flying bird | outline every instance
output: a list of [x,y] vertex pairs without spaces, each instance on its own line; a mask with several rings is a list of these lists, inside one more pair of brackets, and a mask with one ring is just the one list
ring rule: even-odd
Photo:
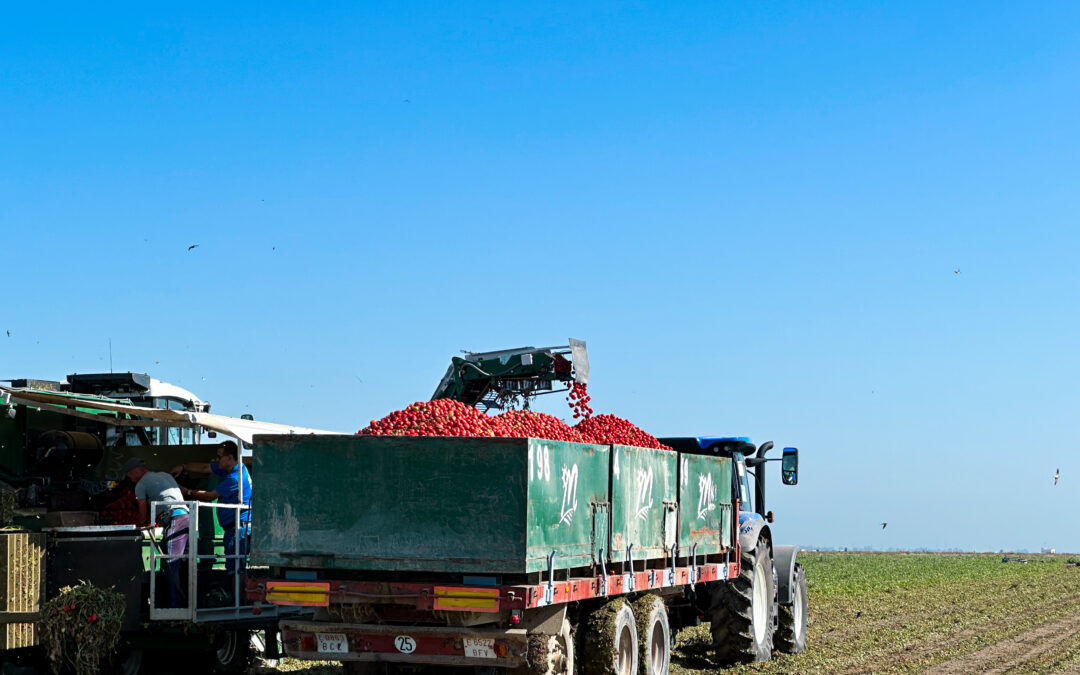
[[6,333],[7,337],[11,337],[11,332],[10,330],[6,330]]
[[954,274],[960,274],[961,272],[961,270],[959,269],[955,269],[954,272]]
[[187,250],[190,251],[200,246],[197,244],[193,244],[195,245],[190,245]]
[[885,529],[887,526],[887,522],[882,522],[881,525],[882,529]]
[[1055,468],[1055,473],[1053,477],[1054,484],[1055,486],[1058,484],[1059,474],[1059,469]]

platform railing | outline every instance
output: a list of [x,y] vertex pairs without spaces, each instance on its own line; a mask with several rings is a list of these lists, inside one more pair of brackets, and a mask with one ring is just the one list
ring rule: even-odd
[[[246,537],[250,543],[250,523],[241,523],[241,515],[250,507],[240,504],[205,503],[196,501],[176,502],[151,502],[151,513],[157,513],[159,509],[189,508],[187,552],[174,555],[167,553],[167,543],[155,535],[153,528],[146,529],[151,540],[150,555],[150,620],[206,622],[231,620],[254,616],[255,606],[241,603],[242,574],[247,568],[247,553],[241,550],[242,530],[248,530]],[[232,543],[232,551],[199,554],[200,517],[203,508],[216,512],[220,509],[233,510],[236,531]],[[200,581],[206,582],[211,575],[218,579],[224,572],[199,571],[199,562],[212,559],[212,568],[229,560],[234,561],[231,572],[227,574],[232,593],[229,605],[199,608]],[[180,607],[161,607],[158,602],[158,587],[163,574],[167,584],[175,583],[185,592],[186,604]],[[178,560],[188,561],[184,578],[170,579],[171,573],[167,563]],[[259,608],[259,614],[264,617],[275,614],[276,610],[273,606]]]

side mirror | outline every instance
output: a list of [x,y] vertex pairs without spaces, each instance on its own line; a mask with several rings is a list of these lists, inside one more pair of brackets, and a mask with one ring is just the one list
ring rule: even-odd
[[787,485],[795,485],[798,481],[797,475],[798,469],[798,448],[783,448],[782,465],[782,482]]

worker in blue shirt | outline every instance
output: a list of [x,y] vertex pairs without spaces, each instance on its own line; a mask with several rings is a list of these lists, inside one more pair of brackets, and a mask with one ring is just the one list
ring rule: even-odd
[[[239,504],[250,505],[251,487],[250,475],[240,460],[238,446],[234,441],[224,441],[216,447],[217,461],[208,463],[202,462],[190,462],[173,467],[172,474],[179,475],[183,470],[192,473],[213,473],[221,479],[215,489],[205,491],[182,488],[183,495],[188,498],[208,502],[217,501],[223,504]],[[238,527],[236,509],[214,509],[224,534],[224,549],[226,556],[237,555],[246,556],[249,549],[250,525],[250,509],[240,510],[240,522]],[[226,558],[225,572],[232,574],[235,570],[243,573],[246,569],[245,558]]]

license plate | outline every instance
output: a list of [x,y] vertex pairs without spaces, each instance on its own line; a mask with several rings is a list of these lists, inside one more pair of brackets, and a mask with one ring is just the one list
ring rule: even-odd
[[488,658],[493,659],[497,657],[494,651],[494,639],[465,638],[463,641],[464,655],[471,658]]
[[323,653],[348,653],[348,643],[345,634],[337,633],[326,633],[324,634],[316,634],[318,642],[318,652]]

